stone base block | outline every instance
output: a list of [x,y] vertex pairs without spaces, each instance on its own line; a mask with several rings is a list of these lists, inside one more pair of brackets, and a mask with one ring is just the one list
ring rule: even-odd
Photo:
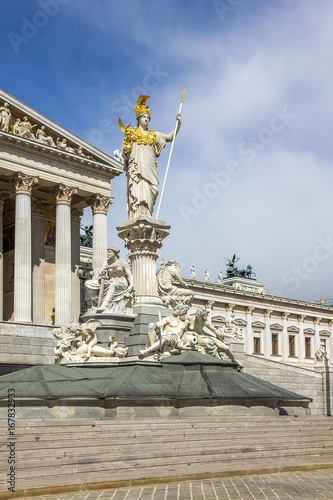
[[172,315],[173,311],[165,306],[164,305],[150,304],[135,304],[132,311],[137,314],[132,325],[129,337],[127,338],[128,356],[138,355],[138,350],[143,349],[148,341],[148,324],[158,322],[162,318]]
[[112,312],[106,312],[100,313],[92,312],[88,312],[80,318],[85,322],[91,319],[101,322],[100,323],[96,330],[96,334],[98,339],[98,343],[103,347],[107,348],[108,346],[110,337],[115,337],[119,346],[123,346],[127,345],[131,329],[137,314],[132,314]]

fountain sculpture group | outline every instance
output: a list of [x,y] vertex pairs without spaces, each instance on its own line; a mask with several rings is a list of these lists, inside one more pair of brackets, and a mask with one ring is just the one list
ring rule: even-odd
[[128,262],[119,257],[119,250],[113,246],[107,249],[107,258],[96,280],[88,280],[84,285],[93,305],[81,322],[74,320],[71,324],[54,329],[53,333],[57,340],[55,352],[58,363],[116,362],[129,355],[138,359],[148,358],[155,359],[180,353],[185,350],[192,350],[218,358],[226,356],[238,365],[225,340],[242,341],[239,330],[232,315],[221,328],[215,328],[208,320],[208,311],[200,308],[191,313],[190,308],[193,294],[181,277],[179,264],[174,260],[164,263],[156,274],[157,250],[161,248],[163,239],[169,234],[170,227],[152,216],[158,192],[157,159],[167,142],[173,141],[181,125],[181,114],[177,115],[175,129],[168,134],[148,130],[151,112],[146,104],[148,96],[140,96],[134,108],[137,121],[136,127],[124,126],[119,119],[119,125],[124,134],[122,153],[127,180],[127,201],[128,221],[118,227],[119,237],[124,240],[126,248],[130,251]]

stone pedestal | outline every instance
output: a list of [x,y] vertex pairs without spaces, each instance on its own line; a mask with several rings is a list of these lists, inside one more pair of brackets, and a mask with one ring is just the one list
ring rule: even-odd
[[133,323],[136,317],[134,314],[115,312],[103,312],[103,314],[99,314],[95,312],[88,312],[81,316],[81,321],[86,322],[89,320],[94,320],[100,322],[96,329],[96,333],[99,345],[105,348],[108,348],[109,340],[110,337],[115,337],[119,346],[124,347],[129,345],[128,341]]
[[162,302],[157,293],[156,268],[156,261],[158,257],[157,250],[161,248],[163,239],[168,236],[170,227],[163,222],[150,218],[140,217],[138,218],[129,220],[117,228],[119,237],[124,240],[126,248],[130,250],[129,259],[133,275],[136,298],[136,304],[157,304],[162,305]]
[[172,310],[165,307],[157,291],[156,268],[156,261],[158,257],[157,250],[161,248],[163,239],[168,236],[170,227],[163,222],[152,218],[138,217],[140,218],[130,220],[124,223],[118,228],[120,238],[124,240],[126,248],[130,251],[129,260],[133,275],[134,284],[136,295],[136,299],[133,311],[136,316],[132,326],[130,334],[127,340],[128,352],[128,356],[137,356],[138,350],[144,348],[148,340],[148,325],[152,322],[157,322],[161,318],[172,315]]
[[263,284],[259,282],[255,279],[250,278],[246,278],[239,276],[235,276],[231,277],[223,278],[223,284],[226,285],[231,286],[237,290],[244,292],[254,293],[256,294],[265,295],[265,289]]
[[137,356],[140,349],[144,349],[148,341],[148,327],[149,323],[156,323],[162,318],[173,315],[173,310],[168,308],[162,304],[138,304],[133,307],[133,311],[136,315],[126,344],[128,347],[128,356]]

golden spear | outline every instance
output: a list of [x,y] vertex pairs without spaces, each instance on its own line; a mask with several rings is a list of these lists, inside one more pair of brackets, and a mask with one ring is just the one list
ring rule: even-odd
[[[156,219],[158,219],[161,203],[163,195],[167,177],[170,163],[174,145],[174,143],[176,135],[176,129],[173,137],[171,146],[167,165],[163,183],[159,201],[156,217]],[[182,93],[181,98],[180,106],[178,114],[180,115],[185,96],[185,88]],[[178,121],[177,120],[176,127],[177,128]]]

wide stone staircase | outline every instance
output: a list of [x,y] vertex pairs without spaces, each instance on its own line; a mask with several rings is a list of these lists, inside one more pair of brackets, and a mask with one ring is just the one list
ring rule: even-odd
[[7,475],[10,471],[8,460],[12,439],[9,435],[7,422],[0,422],[0,498],[14,498],[38,493],[33,490],[41,488],[40,493],[61,491],[61,487],[71,490],[126,486],[134,484],[221,477],[239,474],[252,474],[258,472],[277,472],[302,469],[306,470],[333,467],[333,417],[215,417],[206,418],[121,420],[111,421],[73,420],[31,421],[18,420],[15,432],[15,493],[8,491]]

